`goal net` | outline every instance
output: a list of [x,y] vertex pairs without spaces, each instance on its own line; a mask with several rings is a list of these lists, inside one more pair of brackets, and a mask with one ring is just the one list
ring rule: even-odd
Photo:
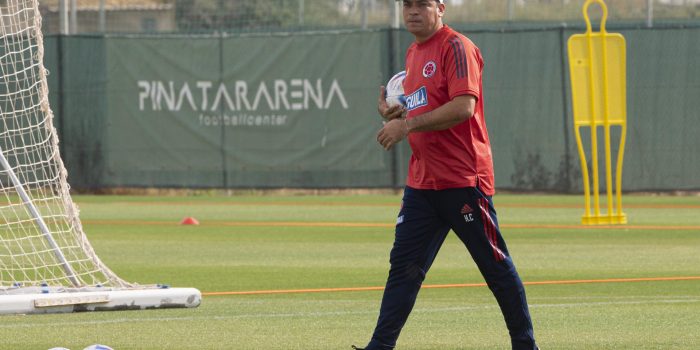
[[[64,312],[97,309],[122,309],[125,304],[135,308],[178,306],[198,306],[201,297],[198,291],[190,288],[170,289],[135,285],[122,280],[99,259],[83,231],[76,206],[72,202],[67,181],[67,174],[59,153],[58,140],[48,99],[47,72],[43,65],[43,41],[37,0],[0,0],[0,313]],[[137,298],[154,298],[155,306],[148,301],[140,307]]]

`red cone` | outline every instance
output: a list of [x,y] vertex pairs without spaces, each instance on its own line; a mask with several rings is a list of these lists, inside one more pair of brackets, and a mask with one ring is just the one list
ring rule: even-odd
[[179,223],[182,225],[199,225],[199,221],[196,218],[192,217],[186,217]]

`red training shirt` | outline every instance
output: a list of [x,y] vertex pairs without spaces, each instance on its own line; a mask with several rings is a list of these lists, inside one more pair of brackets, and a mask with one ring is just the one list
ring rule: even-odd
[[474,95],[477,99],[473,117],[447,130],[410,133],[408,138],[412,151],[408,172],[407,185],[413,188],[437,190],[478,186],[485,195],[494,195],[494,182],[492,156],[484,115],[482,88],[483,59],[479,50],[468,38],[445,25],[426,41],[422,43],[414,42],[409,48],[406,55],[406,77],[403,84],[408,112],[407,119],[436,109],[460,95]]

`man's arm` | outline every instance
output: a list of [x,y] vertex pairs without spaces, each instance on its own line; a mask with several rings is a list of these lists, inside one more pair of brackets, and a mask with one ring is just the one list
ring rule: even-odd
[[387,151],[397,143],[404,139],[411,132],[434,131],[448,129],[465,121],[473,116],[476,103],[476,97],[469,95],[462,95],[456,97],[451,101],[434,110],[414,117],[410,119],[403,118],[393,119],[386,123],[384,127],[380,130],[377,136],[378,141]]
[[451,101],[441,106],[434,110],[414,117],[406,121],[408,132],[433,131],[448,129],[465,121],[473,116],[476,103],[476,98],[471,95],[462,95],[456,97]]

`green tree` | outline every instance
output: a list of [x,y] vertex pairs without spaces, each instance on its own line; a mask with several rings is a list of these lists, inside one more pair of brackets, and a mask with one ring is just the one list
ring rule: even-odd
[[242,0],[176,0],[175,2],[178,25],[180,31],[205,31],[220,30],[227,31],[250,30],[269,30],[294,28],[300,26],[302,21],[305,26],[331,26],[336,25],[341,17],[339,11],[340,6],[337,0]]

